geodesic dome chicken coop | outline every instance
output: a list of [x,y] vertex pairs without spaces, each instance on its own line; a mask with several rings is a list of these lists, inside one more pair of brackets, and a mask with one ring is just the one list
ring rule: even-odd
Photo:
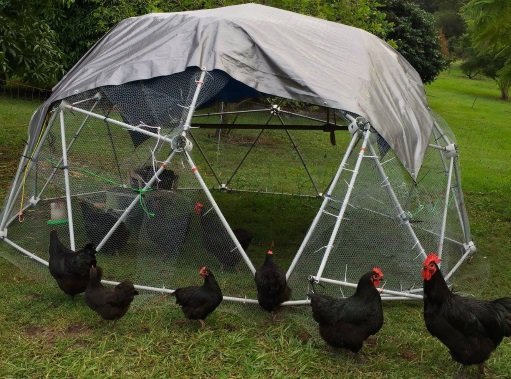
[[348,294],[362,273],[377,265],[383,268],[386,280],[383,299],[421,298],[420,264],[428,251],[438,251],[448,280],[474,249],[464,204],[455,141],[447,127],[428,109],[420,77],[408,62],[382,40],[362,30],[264,6],[251,4],[209,10],[147,15],[124,20],[100,40],[55,87],[52,96],[36,111],[29,126],[29,138],[1,215],[0,238],[25,258],[47,266],[49,231],[55,228],[72,250],[89,242],[95,243],[108,283],[130,278],[138,288],[162,293],[190,283],[199,265],[206,264],[215,272],[227,300],[255,303],[254,256],[262,253],[266,247],[251,247],[248,255],[246,238],[226,220],[223,210],[233,192],[252,196],[278,196],[273,212],[279,212],[293,201],[293,214],[315,206],[315,215],[287,264],[287,276],[294,295],[289,304],[306,303],[310,279],[325,284],[325,291]]

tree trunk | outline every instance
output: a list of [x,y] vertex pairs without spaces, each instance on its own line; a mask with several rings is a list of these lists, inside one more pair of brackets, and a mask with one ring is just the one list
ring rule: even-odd
[[501,99],[504,100],[509,100],[509,90],[510,86],[508,85],[509,86],[504,86],[500,87],[501,95]]

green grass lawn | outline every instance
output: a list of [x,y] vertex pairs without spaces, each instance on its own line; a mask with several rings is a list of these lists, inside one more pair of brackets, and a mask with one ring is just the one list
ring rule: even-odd
[[[329,349],[318,335],[307,308],[285,309],[274,324],[256,307],[224,304],[208,319],[206,328],[201,330],[196,323],[183,322],[182,312],[165,297],[139,297],[128,314],[114,326],[100,321],[98,316],[88,309],[81,295],[73,301],[64,296],[51,281],[38,281],[6,260],[0,260],[0,378],[7,378],[150,378],[247,378],[305,378],[309,377],[364,378],[451,378],[458,368],[443,345],[428,334],[422,320],[422,303],[384,303],[385,323],[374,344],[364,346],[362,363],[344,353]],[[456,284],[457,289],[486,298],[511,295],[509,280],[511,245],[511,168],[508,158],[511,152],[511,103],[498,100],[499,90],[490,80],[468,80],[454,67],[426,88],[431,107],[445,119],[454,131],[459,146],[465,196],[474,238],[478,251],[471,263],[463,267],[464,272],[473,273],[466,282]],[[0,199],[4,194],[16,167],[26,133],[26,125],[37,103],[0,98]],[[507,338],[489,360],[488,378],[508,378],[511,371],[511,339]],[[0,256],[12,258],[12,252],[0,243]],[[262,200],[258,198],[253,205],[259,207]]]

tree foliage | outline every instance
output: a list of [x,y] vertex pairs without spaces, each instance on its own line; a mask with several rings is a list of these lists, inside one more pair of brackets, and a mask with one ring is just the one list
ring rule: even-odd
[[495,73],[494,77],[500,89],[502,99],[509,99],[509,89],[511,86],[511,2],[508,0],[470,0],[463,9],[463,14],[467,22],[469,34],[475,51],[475,55],[482,56],[491,56],[493,59],[492,65],[500,64]]
[[384,0],[385,10],[387,15],[387,19],[393,23],[394,27],[387,37],[395,41],[397,45],[397,49],[412,65],[419,73],[423,82],[428,83],[434,80],[442,70],[446,67],[447,63],[441,52],[439,40],[435,25],[433,16],[422,9],[411,0]]
[[65,66],[68,70],[98,39],[119,22],[128,17],[140,15],[152,12],[174,12],[213,8],[250,2],[262,4],[347,24],[365,29],[383,38],[390,30],[390,23],[385,19],[385,15],[380,9],[380,4],[375,0],[336,0],[332,1],[320,0],[254,0],[250,1],[236,0],[179,0],[175,1],[161,0],[69,0],[72,4],[65,10],[66,22],[56,22],[54,26],[61,38],[62,47],[65,53]]
[[62,64],[62,52],[58,46],[58,36],[50,26],[51,17],[55,6],[60,6],[60,2],[48,0],[26,0],[22,2],[12,0],[1,0],[0,5],[0,78],[4,80],[9,79],[16,79],[40,86],[48,86],[54,83],[63,73]]
[[411,8],[409,0],[405,0],[406,6],[398,6],[398,0],[124,0],[24,0],[23,5],[19,7],[19,0],[0,0],[0,72],[10,77],[15,76],[32,84],[54,84],[62,74],[63,68],[68,71],[92,45],[120,21],[126,18],[154,12],[174,12],[218,7],[251,2],[267,5],[361,28],[381,37],[395,46],[394,41],[399,41],[399,50],[417,69],[425,82],[433,80],[441,66],[438,44],[434,30],[430,28],[426,15],[417,13],[418,7]]

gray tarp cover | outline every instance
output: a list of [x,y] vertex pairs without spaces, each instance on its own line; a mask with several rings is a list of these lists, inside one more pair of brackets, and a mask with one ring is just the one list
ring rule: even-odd
[[412,177],[416,178],[429,138],[434,121],[427,105],[422,82],[418,74],[404,58],[381,39],[363,30],[262,5],[246,4],[215,9],[172,13],[149,14],[124,20],[100,40],[68,73],[55,87],[51,97],[33,116],[29,130],[31,149],[49,106],[53,102],[84,91],[106,85],[116,85],[180,72],[191,66],[222,70],[237,80],[264,93],[350,111],[366,117],[393,149]]

